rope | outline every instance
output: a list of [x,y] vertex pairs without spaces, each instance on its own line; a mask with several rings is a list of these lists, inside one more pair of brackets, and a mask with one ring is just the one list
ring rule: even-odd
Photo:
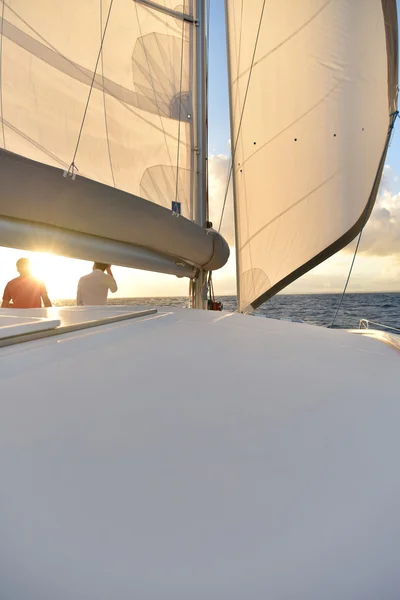
[[2,126],[3,147],[6,149],[5,136],[5,132],[3,114],[3,104],[2,81],[2,73],[3,51],[3,32],[4,16],[5,4],[4,0],[3,0],[2,5],[2,9],[0,29],[0,118]]
[[69,168],[68,172],[73,172],[76,168],[75,161],[79,146],[84,125],[91,96],[99,62],[101,57],[105,37],[110,17],[112,6],[114,0],[111,0],[106,21],[104,30],[101,41],[100,47],[97,58],[90,87],[86,104],[79,133],[75,150],[71,164]]
[[[206,107],[210,106],[209,105],[209,57],[210,35],[210,26],[211,4],[211,0],[208,0],[207,7],[207,15],[206,38]],[[209,167],[208,152],[207,150],[206,159],[206,189],[205,191],[207,200],[206,215],[206,220],[209,220]],[[207,112],[206,118],[207,134],[207,147],[208,145],[208,110]]]
[[394,330],[392,331],[400,332],[400,329],[390,326],[386,325],[376,322],[366,319],[361,319],[359,323],[359,329],[369,329],[369,324],[377,325],[378,326],[387,329]]
[[183,68],[183,61],[184,39],[184,29],[185,23],[182,19],[182,33],[181,54],[180,77],[179,103],[179,110],[178,133],[177,160],[176,171],[176,182],[175,199],[175,203],[177,203],[178,199],[179,169],[180,148],[181,128],[181,119],[182,97],[182,90]]
[[[241,47],[243,24],[243,0],[242,0],[241,4],[240,21],[240,25],[238,29],[236,25],[235,13],[233,13],[234,24],[234,28],[239,30],[238,52],[236,59],[237,63],[236,76],[236,80],[239,81],[239,74],[241,55],[242,45]],[[229,189],[229,184],[231,175],[230,171],[233,167],[232,154],[231,152],[228,169],[225,188],[227,196]],[[239,97],[239,85],[236,88],[235,101],[235,105],[233,102],[233,95],[231,100],[232,102],[232,106],[231,110],[234,111],[237,102]],[[225,208],[226,197],[225,199],[221,215],[219,231],[222,225],[222,220]]]
[[246,89],[244,97],[242,109],[236,138],[232,153],[231,163],[229,171],[227,184],[224,199],[220,221],[218,231],[219,233],[221,228],[225,209],[229,186],[232,174],[236,151],[237,147],[245,109],[248,93],[256,52],[262,23],[266,0],[264,0],[261,12],[259,24],[257,33],[252,57]]
[[[366,207],[361,229],[358,238],[356,246],[348,274],[342,294],[333,319],[331,323],[328,327],[331,328],[333,327],[344,299],[344,298],[352,272],[363,231],[369,215],[369,206],[373,201],[374,195],[372,192],[371,194]],[[395,121],[400,111],[396,111],[390,115],[391,119],[392,119],[389,126],[386,143],[380,160],[376,174],[372,188],[373,191],[378,183],[379,177],[385,161],[387,148],[388,148],[393,130]]]
[[[135,1],[135,9],[137,21],[139,29],[140,38],[142,41],[142,46],[144,53],[145,57],[150,78],[150,83],[154,94],[154,98],[157,109],[161,127],[159,130],[163,133],[164,139],[165,144],[168,155],[170,165],[172,165],[172,160],[170,151],[169,146],[167,140],[167,135],[171,137],[169,133],[168,135],[165,131],[158,99],[159,93],[156,91],[153,77],[149,59],[146,47],[143,40],[143,35],[138,10],[137,4]],[[167,91],[164,86],[161,87],[166,95]],[[154,185],[155,185],[153,178],[150,174],[152,180]],[[174,141],[176,139],[173,137]]]
[[[101,48],[101,68],[102,78],[103,98],[104,116],[107,145],[109,160],[112,179],[114,187],[116,186],[115,181],[114,172],[112,163],[111,152],[109,137],[107,116],[106,103],[106,96],[104,88],[104,68],[103,55],[103,51]],[[102,27],[103,17],[102,8],[102,4],[103,0],[99,0],[100,2],[100,28],[101,36],[103,32]]]
[[194,308],[194,281],[193,279],[189,279],[189,308]]
[[210,22],[211,4],[211,0],[208,0],[207,5],[207,18],[206,37],[206,43],[207,41],[206,48],[206,52],[207,64],[208,66],[209,48],[209,42],[210,26]]
[[214,302],[215,302],[215,297],[213,283],[212,277],[212,273],[210,270],[208,278],[208,287],[210,295],[210,299]]

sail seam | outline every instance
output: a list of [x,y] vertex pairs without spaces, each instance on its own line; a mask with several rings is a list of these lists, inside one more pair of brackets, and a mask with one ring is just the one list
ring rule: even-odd
[[[172,160],[170,150],[168,144],[160,109],[158,104],[157,93],[155,87],[151,68],[146,46],[144,42],[142,30],[138,11],[137,4],[135,1],[135,9],[137,21],[139,29],[140,36],[140,40],[145,57],[147,65],[150,78],[150,84],[152,88],[160,122],[162,133],[163,131],[165,145],[167,152],[170,164],[172,167]],[[150,171],[148,171],[154,186],[156,187],[156,183]],[[156,43],[158,44],[157,36],[156,39]],[[178,140],[178,148],[179,146],[179,138]],[[148,79],[146,75],[144,76]]]
[[229,171],[228,179],[225,193],[222,211],[219,225],[218,232],[220,232],[225,209],[229,186],[232,175],[234,160],[235,162],[235,156],[238,143],[245,109],[254,63],[258,42],[262,24],[266,0],[264,0],[261,12],[260,19],[255,42],[251,63],[249,71],[249,75],[246,88],[239,122],[238,129],[235,142],[232,152],[231,165]]
[[2,5],[2,9],[0,27],[0,117],[2,128],[3,146],[6,150],[5,133],[3,113],[3,97],[2,76],[3,54],[3,32],[4,16],[5,4],[4,0],[3,0]]
[[[8,39],[40,60],[46,63],[54,69],[83,84],[89,86],[92,79],[93,73],[89,70],[74,62],[64,55],[55,47],[51,44],[16,13],[13,11],[16,16],[34,33],[36,37],[32,37],[5,19],[3,30],[3,37]],[[104,89],[105,93],[119,101],[123,98],[123,102],[136,108],[141,108],[143,103],[147,98],[141,94],[133,91],[111,80],[104,78],[105,84]],[[99,91],[103,90],[101,75],[96,75],[93,87]],[[157,114],[153,108],[148,110]],[[167,116],[167,106],[164,111]],[[38,41],[37,36],[42,42]],[[6,7],[11,10],[9,6]]]
[[[164,137],[164,139],[170,162],[172,163],[171,157],[169,149],[166,138],[166,134],[163,123],[160,109],[158,101],[158,96],[162,96],[156,91],[153,79],[151,67],[148,55],[146,46],[145,44],[136,3],[135,4],[135,10],[139,29],[140,37],[139,43],[140,41],[145,56],[148,69],[148,77],[144,69],[138,65],[142,72],[145,78],[150,84],[153,92],[161,127]],[[161,86],[166,95],[167,93],[166,87]],[[158,44],[157,37],[155,42]]]
[[[176,177],[175,203],[177,203],[178,199],[179,166],[180,152],[181,123],[182,99],[182,88],[183,66],[183,60],[184,38],[184,21],[182,21],[182,33],[181,54],[180,77],[179,105],[178,137],[177,156]],[[189,213],[189,207],[187,207],[188,211]]]
[[[328,5],[332,3],[332,0],[327,0],[327,2],[322,6],[304,23],[296,30],[290,34],[290,35],[260,58],[254,63],[254,67],[258,65],[264,60],[278,50],[299,33],[304,29],[327,8]],[[233,82],[232,80],[232,85],[236,83],[240,78],[244,76],[249,69],[245,69]]]
[[74,169],[76,169],[75,161],[79,146],[86,117],[95,80],[98,66],[102,52],[105,37],[109,21],[114,0],[111,0],[108,13],[103,35],[102,36],[100,47],[97,58],[90,87],[88,96],[84,112],[81,125],[75,150],[71,164],[69,168],[69,172],[74,172]]
[[[239,36],[237,52],[236,60],[237,62],[236,77],[235,82],[239,78],[239,74],[241,59],[242,42],[243,20],[243,0],[242,0],[241,4],[240,15],[240,23],[239,32],[240,30]],[[235,111],[237,105],[240,100],[239,97],[239,86],[236,86],[235,105],[232,110]],[[235,12],[233,13],[234,23],[234,27],[236,28]],[[233,81],[232,84],[233,86]]]
[[[6,20],[4,20],[3,36],[6,37],[25,50],[27,50],[27,45],[39,45],[40,49],[35,51],[29,50],[34,56],[50,65],[52,67],[82,83],[89,86],[93,75],[91,71],[74,62],[62,53],[26,21],[10,6],[4,2],[8,10],[32,32],[35,36],[34,38]],[[104,78],[106,84],[103,89],[100,75],[96,75],[93,86],[100,91],[104,89],[105,93],[115,99],[122,105],[129,109],[129,105],[139,109],[141,108],[141,102],[146,99],[144,96],[135,93],[111,80]],[[72,69],[69,70],[64,66],[55,63],[51,56],[42,54],[44,49],[62,59]],[[143,10],[152,14],[153,12],[146,6],[142,4]],[[168,24],[156,15],[155,18],[168,27]],[[165,108],[163,112],[164,116],[170,116]],[[166,134],[174,140],[174,135]],[[178,33],[174,27],[173,32]],[[151,126],[153,126],[150,122],[146,121]],[[129,94],[129,101],[126,99]],[[160,113],[160,107],[157,107]],[[43,43],[39,42],[39,38]]]
[[[18,40],[9,32],[10,28],[18,32],[19,35],[29,38],[29,43],[33,43],[40,44],[42,48],[50,51],[62,59],[67,64],[72,67],[72,71],[67,71],[66,69],[56,65],[48,56],[33,52],[35,57],[45,62],[49,65],[79,82],[89,85],[93,75],[89,70],[74,62],[64,55],[53,45],[49,42],[14,10],[7,4],[7,9],[13,13],[21,22],[39,38],[43,41],[43,45],[34,38],[24,33],[6,20],[4,20],[4,24],[3,35],[24,49],[27,49],[26,44],[22,44],[20,39]],[[142,110],[140,104],[144,97],[138,94],[128,100],[126,99],[127,94],[133,95],[133,92],[104,77],[106,85],[102,87],[100,76],[96,75],[93,87],[101,91],[103,89],[106,94],[113,98],[120,104],[138,118],[154,129],[162,132],[163,130],[153,123],[131,108],[133,106],[137,109]],[[171,134],[165,132],[165,135],[175,141],[178,139]],[[189,148],[189,145],[184,141],[180,142]],[[74,72],[75,71],[80,74],[79,78]]]
[[249,237],[243,245],[239,247],[240,252],[262,232],[281,217],[288,213],[310,197],[322,188],[327,184],[336,178],[340,171],[336,170],[328,177],[311,190],[308,193],[297,200],[287,208],[283,210],[260,228],[252,235]]
[[[144,122],[152,128],[163,133],[173,141],[177,141],[177,138],[173,135],[165,131],[163,127],[159,127],[141,115],[133,109],[126,103],[115,96],[111,95],[115,100],[123,106],[136,117]],[[183,141],[181,143],[188,147],[189,147],[189,144]]]
[[[242,34],[243,12],[243,0],[242,0],[241,4],[240,19],[240,26],[239,31],[240,31],[238,43],[238,49],[236,59],[237,63],[237,67],[236,74],[238,79],[240,65],[242,42]],[[231,174],[232,176],[233,161],[233,157],[231,152],[231,156],[228,169],[227,178],[225,189],[226,190],[224,200],[223,209],[222,209],[220,225],[218,231],[221,229],[226,200],[229,189]],[[233,96],[232,99],[232,112],[234,112],[235,108],[239,101],[238,102],[239,92],[239,86],[237,86],[236,91],[235,103],[235,107],[233,105]],[[233,27],[236,27],[235,13],[234,11],[233,15],[235,22]]]
[[53,153],[45,147],[40,144],[35,140],[26,134],[21,130],[20,130],[7,120],[3,118],[4,124],[12,131],[25,140],[52,159],[59,164],[64,168],[68,169],[68,163],[64,162],[60,157]]
[[[113,167],[111,153],[110,143],[109,138],[108,123],[107,119],[106,98],[104,87],[104,68],[103,53],[103,49],[101,49],[101,66],[103,94],[103,98],[104,116],[107,145],[111,174],[114,187],[116,186]],[[100,4],[100,28],[101,36],[103,33],[102,24],[103,20],[103,16],[102,5],[103,0],[99,0]]]
[[346,70],[345,74],[340,78],[332,88],[313,105],[302,113],[301,115],[284,127],[276,134],[261,145],[241,163],[241,168],[248,164],[258,153],[266,148],[269,144],[273,142],[283,134],[289,130],[296,124],[311,113],[331,96],[348,78],[349,70]]

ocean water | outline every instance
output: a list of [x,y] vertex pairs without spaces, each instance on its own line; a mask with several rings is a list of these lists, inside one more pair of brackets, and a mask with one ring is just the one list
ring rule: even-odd
[[[382,329],[389,327],[400,329],[400,293],[350,293],[345,295],[342,305],[335,323],[335,327],[344,328],[358,328],[360,319],[367,319],[383,325]],[[323,326],[327,326],[331,324],[340,300],[341,294],[286,295],[280,294],[271,299],[256,310],[255,314],[269,318],[300,319],[308,323]],[[188,297],[155,297],[153,298],[121,298],[115,299],[109,298],[109,304],[116,305],[126,304],[135,305],[188,307]],[[232,311],[236,309],[236,296],[223,296],[216,298],[223,303],[224,310]],[[71,300],[58,300],[53,303],[59,306],[76,304]]]

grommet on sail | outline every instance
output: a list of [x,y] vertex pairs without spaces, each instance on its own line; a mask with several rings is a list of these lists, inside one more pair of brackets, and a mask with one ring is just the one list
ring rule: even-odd
[[226,0],[236,224],[236,239],[239,309],[255,308],[309,270],[348,244],[360,231],[374,204],[387,147],[388,135],[397,106],[398,42],[396,0],[371,0],[361,3],[350,0],[304,0],[297,2],[282,0],[242,2],[238,0]]

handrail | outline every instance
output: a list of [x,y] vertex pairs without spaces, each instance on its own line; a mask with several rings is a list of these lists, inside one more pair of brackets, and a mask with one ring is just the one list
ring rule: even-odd
[[369,324],[376,325],[383,328],[392,330],[400,333],[400,329],[390,326],[386,325],[366,319],[360,319],[359,324],[359,329],[369,329]]

